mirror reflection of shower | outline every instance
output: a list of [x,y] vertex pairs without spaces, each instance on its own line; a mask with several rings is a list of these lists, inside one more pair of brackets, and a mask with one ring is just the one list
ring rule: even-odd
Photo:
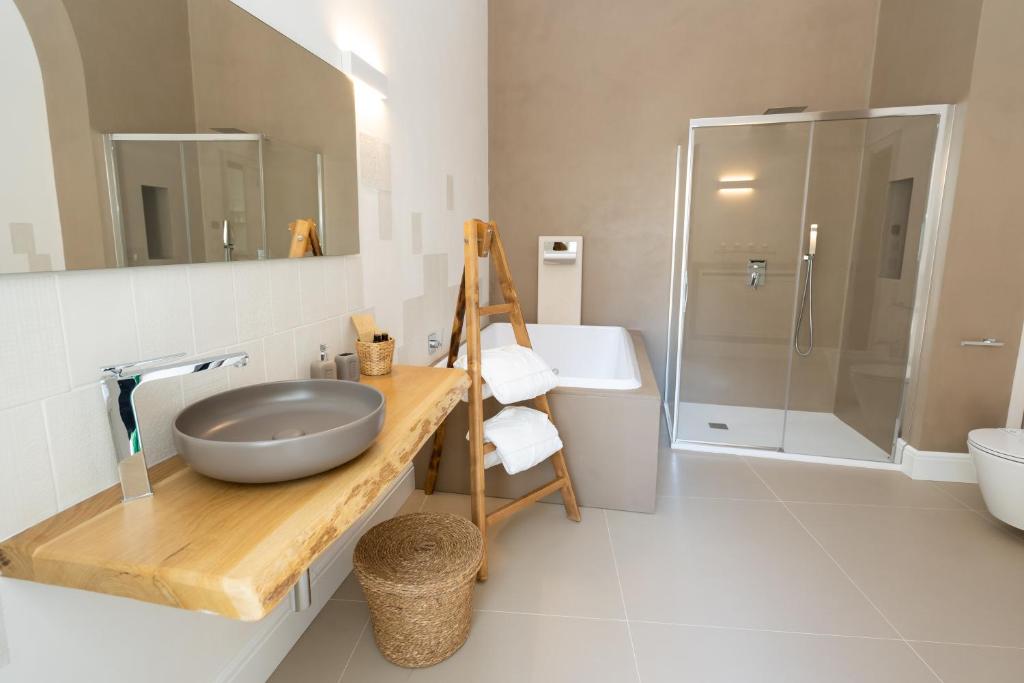
[[[813,350],[814,344],[813,284],[813,267],[817,244],[818,224],[811,224],[810,229],[808,252],[803,256],[805,267],[805,274],[793,343],[796,353],[802,357],[808,357]],[[808,337],[808,344],[806,350],[802,349],[800,340],[805,316],[807,321]]]

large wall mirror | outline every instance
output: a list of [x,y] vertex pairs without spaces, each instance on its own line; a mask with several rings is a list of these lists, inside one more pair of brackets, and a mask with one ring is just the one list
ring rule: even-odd
[[[0,82],[5,102],[0,112],[0,273],[9,273],[262,259],[315,254],[339,255],[358,253],[356,144],[353,84],[346,75],[227,0],[0,0]],[[312,246],[297,252],[296,235]]]

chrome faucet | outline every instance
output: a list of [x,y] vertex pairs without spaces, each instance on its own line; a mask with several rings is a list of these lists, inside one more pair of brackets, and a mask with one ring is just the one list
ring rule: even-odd
[[135,401],[135,392],[138,387],[147,382],[205,371],[228,365],[244,368],[249,358],[248,353],[242,351],[193,360],[182,360],[170,362],[183,357],[185,353],[104,367],[102,388],[118,463],[118,469],[124,502],[152,495],[137,416]]

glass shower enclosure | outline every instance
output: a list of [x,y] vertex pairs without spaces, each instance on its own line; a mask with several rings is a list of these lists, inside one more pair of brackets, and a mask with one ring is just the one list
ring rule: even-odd
[[200,134],[107,134],[105,140],[108,188],[117,265],[132,266],[248,260],[287,257],[291,240],[288,223],[301,218],[315,218],[322,247],[327,248],[325,237],[322,158],[319,153],[258,134],[242,133],[204,133]]
[[691,120],[688,147],[678,151],[676,231],[666,367],[666,406],[674,448],[701,447],[743,452],[762,450],[891,463],[920,344],[948,154],[952,106],[938,105],[845,112],[823,112]]

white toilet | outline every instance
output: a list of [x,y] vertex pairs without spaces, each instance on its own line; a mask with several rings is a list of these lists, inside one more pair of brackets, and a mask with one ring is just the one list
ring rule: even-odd
[[971,431],[968,436],[968,446],[976,467],[978,482],[987,507],[993,516],[1019,529],[1024,529],[1024,429],[986,428]]

